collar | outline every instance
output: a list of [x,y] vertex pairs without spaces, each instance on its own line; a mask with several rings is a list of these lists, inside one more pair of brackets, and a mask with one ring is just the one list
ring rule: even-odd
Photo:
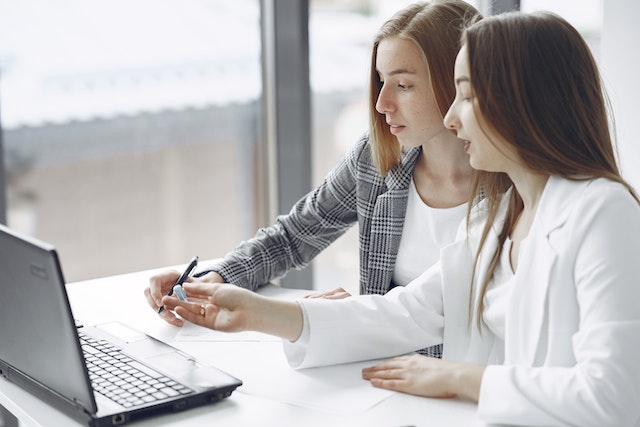
[[547,236],[555,229],[563,226],[567,220],[572,209],[576,201],[580,199],[586,189],[594,180],[572,180],[556,176],[551,176],[548,180],[539,203],[537,214],[539,224]]
[[422,150],[422,147],[415,147],[407,149],[403,149],[399,165],[390,170],[385,178],[385,184],[389,190],[398,189],[408,189],[412,178],[413,173],[418,157]]

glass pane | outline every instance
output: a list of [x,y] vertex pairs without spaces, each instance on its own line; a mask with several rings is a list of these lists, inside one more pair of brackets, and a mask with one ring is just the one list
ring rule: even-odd
[[202,260],[220,256],[255,232],[259,197],[257,176],[261,81],[260,62],[259,0],[135,0],[58,0],[54,2],[35,0],[0,0],[0,101],[8,174],[8,223],[12,227],[58,246],[68,282],[185,262],[197,254]]

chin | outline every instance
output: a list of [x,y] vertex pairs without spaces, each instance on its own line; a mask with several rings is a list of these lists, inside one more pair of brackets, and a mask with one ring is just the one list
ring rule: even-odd
[[422,144],[418,142],[402,140],[399,139],[398,141],[403,148],[411,148],[420,147]]
[[472,159],[474,158],[470,158],[469,163],[472,168],[476,170],[483,171],[488,171],[488,170],[481,162],[475,161]]

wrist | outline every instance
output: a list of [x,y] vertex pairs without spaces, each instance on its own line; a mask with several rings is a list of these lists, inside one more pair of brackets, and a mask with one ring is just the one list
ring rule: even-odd
[[248,310],[248,317],[249,329],[277,336],[290,341],[294,341],[298,339],[302,331],[303,318],[301,309],[298,303],[291,301],[286,301],[262,296],[254,293]]
[[455,395],[467,398],[476,402],[479,400],[480,387],[486,366],[463,363],[461,363],[455,370],[454,374],[450,377],[451,379],[450,389]]

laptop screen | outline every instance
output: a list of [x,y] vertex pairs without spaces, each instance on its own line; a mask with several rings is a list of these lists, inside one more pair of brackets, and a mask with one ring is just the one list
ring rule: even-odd
[[89,383],[75,328],[74,321],[64,287],[64,279],[53,247],[33,239],[19,237],[6,227],[0,226],[0,370],[7,370],[3,374],[14,381],[31,380],[60,395],[95,411],[96,405]]

